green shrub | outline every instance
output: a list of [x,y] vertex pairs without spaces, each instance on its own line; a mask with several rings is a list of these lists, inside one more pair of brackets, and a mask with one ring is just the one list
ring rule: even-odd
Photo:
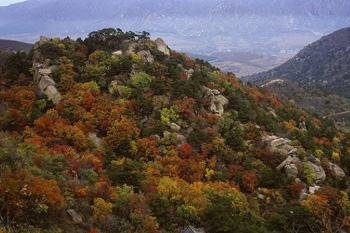
[[306,162],[303,163],[304,171],[304,175],[308,184],[310,185],[314,184],[315,179],[315,175],[313,169],[309,166],[310,165]]
[[149,87],[153,79],[153,77],[143,72],[140,72],[136,74],[131,78],[131,83],[134,87],[142,89],[145,88]]
[[173,107],[169,108],[164,108],[160,110],[161,117],[161,121],[163,125],[167,126],[172,122],[176,122],[179,117],[179,116],[176,112]]

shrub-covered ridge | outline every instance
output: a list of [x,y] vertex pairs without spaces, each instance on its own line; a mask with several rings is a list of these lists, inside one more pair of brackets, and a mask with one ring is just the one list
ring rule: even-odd
[[1,74],[0,111],[0,225],[3,232],[137,232],[141,233],[180,232],[187,225],[199,227],[210,233],[245,232],[347,232],[350,226],[350,203],[348,199],[348,185],[350,142],[349,136],[336,130],[332,122],[317,118],[287,102],[282,102],[271,93],[250,85],[243,85],[232,73],[223,73],[205,61],[192,59],[184,54],[170,50],[161,39],[151,40],[146,32],[139,34],[112,29],[105,29],[91,33],[85,40],[77,39],[41,38],[29,54],[17,53],[7,60]]

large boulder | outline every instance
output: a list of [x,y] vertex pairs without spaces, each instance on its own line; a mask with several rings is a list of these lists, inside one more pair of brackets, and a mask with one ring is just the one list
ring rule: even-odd
[[297,152],[297,149],[291,145],[290,146],[291,142],[289,139],[284,138],[280,138],[276,136],[263,136],[262,139],[262,141],[266,146],[272,153],[277,153],[286,156],[295,156]]
[[342,179],[346,176],[346,175],[343,169],[341,168],[337,165],[333,163],[329,163],[328,165],[328,169],[331,173],[331,174],[337,178]]
[[170,123],[169,127],[174,131],[176,131],[176,132],[181,130],[181,127],[175,123]]
[[320,184],[324,182],[326,178],[326,174],[323,168],[320,164],[312,162],[313,161],[309,161],[308,160],[307,165],[311,170],[315,184]]
[[228,104],[229,102],[227,98],[221,94],[218,90],[213,89],[213,90],[204,86],[203,85],[202,89],[206,95],[209,99],[210,103],[210,111],[213,113],[219,115],[217,116],[222,116],[224,113],[224,106]]
[[160,38],[156,39],[155,41],[157,48],[157,50],[168,56],[170,56],[170,50],[165,42]]
[[285,174],[286,172],[287,177],[294,179],[297,178],[299,172],[298,169],[298,164],[301,164],[301,162],[299,158],[295,156],[288,156],[285,160],[278,165],[276,169],[279,170],[284,170]]

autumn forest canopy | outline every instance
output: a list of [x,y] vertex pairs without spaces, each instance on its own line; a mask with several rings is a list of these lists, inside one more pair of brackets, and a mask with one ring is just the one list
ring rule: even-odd
[[109,28],[93,32],[85,39],[55,38],[41,38],[29,53],[17,52],[2,59],[0,70],[0,233],[62,233],[66,232],[89,233],[179,233],[187,226],[201,228],[208,233],[279,233],[350,232],[349,174],[350,170],[350,136],[336,129],[332,121],[318,118],[299,108],[291,102],[280,101],[274,94],[255,86],[243,84],[231,73],[224,73],[206,62],[169,49],[162,39],[151,40],[148,32],[136,33]]

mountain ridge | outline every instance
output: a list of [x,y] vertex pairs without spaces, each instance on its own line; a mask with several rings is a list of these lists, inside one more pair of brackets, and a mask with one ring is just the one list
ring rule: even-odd
[[243,78],[243,80],[257,82],[258,83],[265,82],[270,79],[278,78],[282,78],[297,82],[307,88],[318,88],[323,90],[326,92],[339,95],[348,98],[350,97],[348,91],[350,87],[350,52],[350,28],[344,28],[323,37],[319,40],[310,44],[303,49],[295,56],[283,64],[271,70]]
[[32,47],[34,45],[27,43],[18,41],[8,40],[0,39],[0,50],[7,51],[29,51]]

